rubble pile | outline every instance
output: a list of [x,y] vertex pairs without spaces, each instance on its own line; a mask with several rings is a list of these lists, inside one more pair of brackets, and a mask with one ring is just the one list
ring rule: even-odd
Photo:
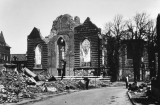
[[150,90],[150,85],[147,83],[142,83],[139,85],[138,86],[136,82],[134,82],[134,83],[129,85],[129,88],[128,88],[131,99],[133,102],[134,103],[140,104],[139,103],[144,105],[153,104],[155,105],[158,102],[152,97],[151,88]]
[[58,90],[56,91],[63,91],[67,89],[67,88],[70,89],[79,89],[80,90],[85,89],[85,81],[84,80],[80,80],[68,79],[62,79],[64,80],[59,80],[51,82],[45,82],[45,83],[48,89],[48,87],[54,87]]
[[138,86],[137,82],[133,82],[135,83],[129,84],[128,90],[134,92],[145,93],[149,92],[150,88],[149,84],[148,86],[147,83],[142,83],[139,85]]
[[92,87],[104,87],[109,86],[109,82],[104,82],[100,80],[96,79],[91,79],[89,84],[91,88]]
[[34,93],[36,92],[42,91],[36,87],[35,86],[34,92],[32,90],[34,89],[30,87],[29,86],[27,83],[31,82],[29,77],[22,73],[18,73],[17,71],[1,71],[2,73],[1,79],[0,82],[1,80],[0,96],[0,103],[9,102],[17,102],[22,98],[34,98],[36,97]]
[[[54,78],[54,76],[50,77],[46,77],[42,75],[37,75],[33,73],[33,72],[26,68],[19,72],[15,70],[4,70],[0,71],[0,104],[5,103],[13,103],[21,101],[27,98],[32,99],[33,99],[39,96],[38,94],[47,94],[59,92],[62,92],[66,90],[72,89],[81,90],[86,89],[86,81],[84,80],[68,79],[64,79],[62,80]],[[98,80],[89,80],[89,87],[103,87],[104,85],[104,83]]]

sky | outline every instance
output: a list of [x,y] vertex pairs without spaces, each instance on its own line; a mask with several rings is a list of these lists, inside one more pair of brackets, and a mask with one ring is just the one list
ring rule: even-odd
[[53,21],[60,15],[69,14],[73,17],[77,16],[81,19],[80,20],[82,24],[88,16],[90,19],[95,25],[103,30],[104,28],[105,23],[112,21],[115,15],[120,14],[126,19],[134,18],[133,17],[136,13],[140,13],[145,12],[150,15],[150,18],[155,19],[157,18],[158,13],[160,13],[160,0],[0,0],[0,31],[2,31],[6,42],[11,48],[11,54],[25,54],[27,50],[27,37],[31,32],[34,27],[38,28],[44,37],[49,35],[51,30]]

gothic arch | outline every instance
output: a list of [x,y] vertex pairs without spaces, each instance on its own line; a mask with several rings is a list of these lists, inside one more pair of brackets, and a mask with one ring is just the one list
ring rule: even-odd
[[86,38],[86,39],[83,40],[80,44],[80,65],[83,66],[90,66],[91,58],[91,44],[90,40]]
[[42,68],[42,48],[41,44],[37,44],[35,48],[35,67],[33,68]]
[[57,67],[60,68],[62,67],[61,62],[61,60],[64,60],[65,58],[66,47],[66,43],[64,39],[61,37],[59,37],[57,41]]

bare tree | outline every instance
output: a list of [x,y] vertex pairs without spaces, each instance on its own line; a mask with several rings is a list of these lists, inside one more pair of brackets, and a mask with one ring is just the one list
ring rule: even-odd
[[151,22],[149,19],[149,15],[148,15],[145,13],[137,13],[133,18],[133,20],[131,19],[127,21],[126,20],[127,32],[126,30],[127,34],[129,32],[131,33],[126,35],[129,35],[130,39],[142,39],[146,38],[146,34],[148,30],[147,31],[148,26],[152,23]]
[[155,20],[151,19],[152,20],[148,20],[148,25],[147,23],[145,34],[146,32],[146,40],[150,42],[155,42],[156,35],[156,31]]
[[131,20],[126,22],[127,27],[128,29],[128,33],[130,33],[131,43],[132,43],[131,45],[133,53],[133,60],[134,76],[134,81],[140,80],[140,71],[141,63],[141,59],[143,52],[144,44],[144,40],[150,40],[153,36],[153,31],[154,31],[153,27],[153,23],[150,19],[149,21],[149,15],[146,13],[137,13],[133,18],[132,22]]
[[123,36],[125,24],[124,25],[123,16],[121,15],[116,15],[113,20],[113,22],[110,22],[106,23],[105,29],[106,35],[108,39],[108,44],[107,48],[108,54],[108,64],[110,67],[110,73],[112,77],[112,81],[116,81],[118,79],[119,69],[119,53],[121,38]]
[[111,35],[113,24],[114,23],[109,22],[107,23],[106,23],[104,28],[105,28],[104,32],[108,37],[113,35]]
[[112,32],[114,36],[115,36],[117,40],[121,40],[119,39],[122,37],[124,30],[125,26],[124,22],[123,17],[122,15],[116,15],[113,22],[113,27]]
[[137,13],[134,17],[135,26],[136,30],[135,33],[136,31],[135,35],[135,39],[143,39],[146,34],[146,30],[148,23],[149,25],[149,21],[148,18],[149,20],[149,15],[148,15],[145,13]]
[[135,34],[134,28],[135,26],[133,24],[131,19],[129,20],[127,20],[126,23],[127,30],[126,30],[124,35],[124,39],[128,39],[126,40],[130,39],[133,39]]
[[124,23],[123,16],[121,15],[116,15],[113,20],[113,22],[109,22],[105,24],[105,31],[104,31],[107,36],[109,36],[116,37],[118,41],[120,39],[123,34],[125,26],[125,21]]

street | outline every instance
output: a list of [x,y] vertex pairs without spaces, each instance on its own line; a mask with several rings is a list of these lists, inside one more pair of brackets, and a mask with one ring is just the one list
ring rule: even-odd
[[49,99],[34,103],[30,103],[30,105],[132,105],[132,104],[129,99],[126,93],[127,89],[124,88],[126,87],[104,87],[106,88],[102,88],[86,90],[69,94],[59,96],[51,98],[49,98]]

